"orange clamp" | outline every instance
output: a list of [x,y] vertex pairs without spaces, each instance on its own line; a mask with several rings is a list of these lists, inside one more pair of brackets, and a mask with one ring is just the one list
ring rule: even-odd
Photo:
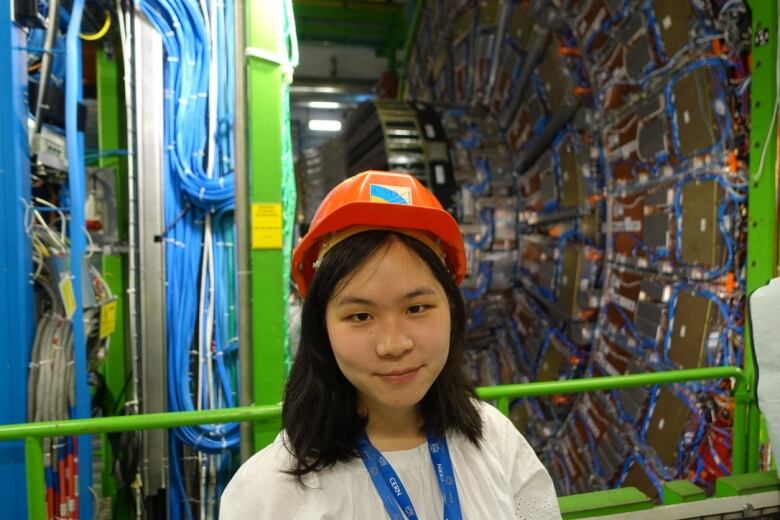
[[579,48],[575,47],[559,46],[558,49],[558,53],[560,56],[575,57],[581,57],[581,52]]

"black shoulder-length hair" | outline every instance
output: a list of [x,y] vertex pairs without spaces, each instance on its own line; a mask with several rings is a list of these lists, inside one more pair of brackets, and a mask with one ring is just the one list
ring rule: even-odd
[[428,265],[447,296],[451,317],[450,349],[445,365],[429,390],[418,405],[423,420],[422,431],[440,436],[449,431],[461,433],[477,446],[482,438],[482,421],[475,403],[476,394],[463,369],[463,348],[465,329],[465,311],[461,293],[438,256],[428,246],[409,236],[391,231],[373,230],[356,234],[344,240],[326,254],[317,270],[303,304],[300,342],[285,389],[282,413],[282,424],[286,433],[285,441],[295,460],[295,466],[286,472],[298,478],[359,456],[357,442],[367,423],[367,417],[358,414],[356,391],[337,366],[326,328],[325,309],[334,292],[342,281],[354,275],[356,271],[370,256],[395,240],[400,241]]

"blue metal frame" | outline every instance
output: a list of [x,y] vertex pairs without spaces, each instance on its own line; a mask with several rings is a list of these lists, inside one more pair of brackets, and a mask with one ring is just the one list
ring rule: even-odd
[[[4,402],[0,409],[0,424],[26,422],[26,402],[27,370],[34,333],[33,287],[30,283],[32,268],[32,253],[30,241],[24,230],[24,201],[30,200],[31,192],[27,129],[27,106],[24,96],[27,87],[26,58],[23,49],[27,43],[23,33],[10,19],[10,5],[3,1],[0,35],[0,139],[0,394]],[[9,518],[27,518],[24,444],[18,441],[0,446],[0,502],[3,507],[3,516]]]
[[[68,176],[68,185],[70,193],[70,265],[75,291],[76,309],[71,319],[73,330],[73,354],[75,366],[75,387],[76,407],[71,412],[72,417],[82,419],[91,417],[90,389],[87,381],[88,369],[83,312],[82,278],[88,275],[83,270],[86,247],[84,149],[84,135],[77,127],[77,103],[82,101],[82,50],[79,35],[85,0],[74,0],[71,10],[66,39],[66,65],[67,69],[65,86],[66,108],[66,138],[69,169]],[[91,435],[78,436],[78,461],[79,517],[93,518],[93,502],[91,489],[93,479]],[[72,79],[79,78],[79,82]]]

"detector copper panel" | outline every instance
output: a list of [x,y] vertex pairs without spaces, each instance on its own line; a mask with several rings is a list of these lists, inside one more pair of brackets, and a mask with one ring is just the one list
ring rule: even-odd
[[540,191],[542,200],[545,204],[550,201],[557,201],[558,193],[555,176],[552,170],[543,170],[540,175],[540,183],[541,181]]
[[533,330],[526,338],[524,342],[524,346],[531,360],[536,360],[539,352],[540,344],[541,340],[536,333],[536,330]]
[[655,450],[663,463],[669,467],[673,467],[677,457],[677,444],[683,434],[691,415],[689,408],[669,389],[662,387],[660,391],[646,435],[647,445]]
[[714,108],[715,99],[717,95],[713,83],[713,78],[710,73],[710,67],[704,66],[698,68],[676,81],[672,89],[675,102],[675,117],[678,131],[680,153],[686,157],[708,148],[717,142],[720,134]]
[[635,320],[637,329],[643,336],[655,340],[658,338],[660,329],[663,323],[664,313],[664,305],[641,301],[637,303],[636,317]]
[[456,18],[453,25],[452,32],[453,46],[459,45],[472,34],[474,23],[474,10],[471,8],[466,8]]
[[[524,103],[515,114],[507,138],[512,149],[516,152],[524,148],[531,139],[533,127],[545,114],[544,108],[539,97],[536,93],[536,89],[528,89],[523,94],[526,98]],[[507,110],[500,117],[500,121],[502,126],[509,122],[511,116]]]
[[614,475],[623,462],[625,457],[621,449],[624,445],[619,436],[613,428],[608,428],[598,444],[595,453],[601,467],[602,475],[605,479],[610,480]]
[[525,8],[518,4],[510,20],[508,30],[512,36],[522,49],[527,50],[529,46],[534,30],[534,21]]
[[618,399],[622,407],[627,414],[634,418],[638,418],[645,405],[645,401],[647,396],[645,391],[641,388],[624,388],[616,391]]
[[[593,339],[593,328],[586,323],[581,322],[579,323],[572,323],[568,324],[568,337],[575,345],[582,346],[590,346],[590,344]],[[587,307],[587,302],[582,301],[583,296],[587,297],[587,293],[580,291],[578,301],[581,306]]]
[[640,293],[644,292],[647,298],[653,301],[659,302],[663,301],[664,297],[665,286],[662,284],[652,280],[646,279],[642,279],[640,282]]
[[637,108],[637,116],[642,120],[650,118],[652,116],[659,114],[663,109],[665,105],[662,95],[650,96],[649,98],[640,102]]
[[497,25],[499,6],[499,0],[481,0],[479,8],[479,25],[482,27],[491,27]]
[[525,431],[529,422],[529,414],[527,408],[526,401],[527,400],[523,399],[514,406],[510,411],[510,418],[516,428],[520,431]]
[[567,95],[572,89],[570,78],[564,72],[566,69],[560,61],[557,50],[558,46],[555,40],[551,40],[548,44],[544,59],[537,69],[543,85],[548,107],[554,114],[565,102]]
[[656,498],[658,494],[657,490],[641,465],[635,461],[632,466],[622,484],[622,487],[634,487],[649,497]]
[[662,48],[667,58],[670,59],[689,42],[691,26],[694,20],[694,14],[687,0],[653,0],[653,8],[660,35]]
[[600,214],[595,211],[584,216],[580,217],[580,234],[589,237],[598,243],[601,237],[600,236],[602,223]]
[[669,229],[670,215],[665,212],[656,212],[644,217],[642,230],[643,234],[643,240],[648,247],[653,248],[668,248],[670,240],[670,233]]
[[687,183],[683,188],[682,199],[682,249],[679,255],[682,261],[689,264],[702,264],[708,266],[714,266],[719,264],[722,254],[722,238],[718,228],[717,212],[720,194],[717,182],[713,181]]
[[561,192],[561,206],[568,207],[581,205],[585,200],[583,181],[577,154],[571,142],[570,137],[567,137],[558,150],[560,166],[562,187]]
[[567,358],[552,343],[558,340],[551,339],[551,344],[547,348],[537,371],[536,378],[537,381],[551,381],[558,380],[562,369],[567,362]]
[[564,248],[557,306],[560,311],[574,319],[578,319],[579,312],[579,308],[577,300],[577,294],[584,258],[583,251],[581,247],[571,245]]
[[634,11],[629,14],[627,19],[614,30],[614,38],[625,44],[627,44],[634,38],[636,34],[646,26],[645,19],[639,11]]
[[643,33],[625,52],[624,61],[627,73],[629,78],[636,80],[643,78],[650,69],[653,58],[650,49],[647,34]]
[[659,188],[652,190],[645,193],[643,201],[645,206],[665,206],[669,204],[669,189],[665,188]]
[[554,289],[555,267],[554,262],[550,261],[544,261],[539,263],[539,285],[551,291]]
[[[643,388],[622,388],[615,391],[618,399],[625,412],[635,419],[639,418],[642,411],[645,407],[645,402],[647,399],[647,391]],[[640,374],[648,371],[640,366],[634,359],[629,358],[626,363],[625,374]]]
[[613,16],[619,12],[623,7],[623,0],[604,0],[604,4]]
[[675,306],[675,314],[669,354],[671,361],[684,369],[699,368],[704,364],[706,337],[713,310],[713,304],[711,300],[687,291],[679,293]]
[[658,154],[667,150],[665,126],[663,117],[659,116],[642,123],[637,132],[638,148],[639,157],[645,161],[653,161]]

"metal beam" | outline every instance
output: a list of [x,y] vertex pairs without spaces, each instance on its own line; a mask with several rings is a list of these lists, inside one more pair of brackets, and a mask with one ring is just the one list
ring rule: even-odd
[[403,7],[396,4],[382,4],[371,2],[323,0],[295,0],[293,5],[296,21],[307,18],[342,22],[361,23],[377,23],[385,25],[396,23],[403,24]]
[[[777,94],[776,77],[778,42],[778,2],[759,0],[749,0],[752,11],[752,58],[750,136],[750,175],[748,197],[748,218],[746,290],[749,294],[775,276],[777,271],[777,249],[778,239],[776,185],[777,135]],[[754,391],[755,372],[750,330],[745,327],[744,369],[747,379],[747,386],[737,386],[737,406],[735,410],[735,428],[746,429],[748,437],[748,444],[746,453],[734,451],[733,472],[757,471],[759,462],[760,415],[753,397]]]
[[298,37],[300,41],[328,42],[373,47],[387,54],[387,48],[397,49],[401,47],[404,31],[404,19],[402,6],[394,4],[380,4],[368,2],[359,2],[324,0],[295,0],[294,7]]
[[[164,242],[155,242],[154,237],[166,227],[163,218],[163,177],[164,139],[160,116],[164,113],[163,98],[160,93],[163,83],[163,52],[161,36],[139,12],[135,17],[135,95],[137,140],[137,182],[140,316],[141,378],[140,404],[142,413],[167,411],[166,335],[165,312],[165,267]],[[145,493],[153,494],[166,486],[167,437],[164,431],[157,430],[144,433],[142,469]]]
[[[32,269],[32,247],[25,230],[25,201],[29,202],[31,193],[29,156],[27,132],[27,104],[24,98],[27,88],[26,55],[22,50],[27,44],[24,32],[10,21],[8,3],[0,16],[3,24],[0,32],[0,95],[0,200],[0,390],[4,403],[0,408],[0,424],[26,421],[26,395],[28,367],[33,339],[34,323],[33,287],[29,280]],[[24,449],[20,440],[0,447],[0,501],[3,505],[3,516],[10,518],[27,518],[25,489],[21,482],[24,477]]]
[[[278,207],[281,214],[282,192],[282,132],[284,125],[282,120],[285,70],[282,63],[258,56],[273,56],[281,62],[287,57],[284,35],[285,17],[284,1],[246,0],[246,31],[247,53],[246,72],[247,104],[247,157],[249,184],[249,200],[252,205],[263,204],[267,208]],[[284,260],[280,242],[272,247],[253,247],[250,253],[251,277],[252,365],[253,403],[257,405],[270,405],[281,402],[285,374],[286,300],[289,289],[284,283]],[[258,449],[270,443],[279,431],[279,422],[255,424],[254,444]],[[281,228],[281,216],[276,224]]]
[[[122,125],[124,121],[122,114],[124,107],[122,97],[121,69],[116,52],[109,55],[104,47],[99,47],[96,52],[96,73],[97,93],[98,143],[101,150],[123,149]],[[125,329],[126,287],[125,274],[126,270],[125,257],[121,255],[105,255],[102,259],[102,274],[117,299],[115,332],[111,337],[111,344],[101,370],[111,395],[117,398],[121,393],[127,376],[126,369]],[[113,169],[115,173],[116,219],[120,240],[127,238],[127,213],[126,208],[127,194],[126,159],[119,157],[101,157],[99,166]],[[113,470],[114,454],[106,436],[101,438],[103,463],[102,490],[103,496],[111,496],[115,503],[117,486]]]
[[372,24],[358,25],[335,23],[324,21],[301,20],[296,22],[299,32],[299,40],[304,41],[324,41],[380,48],[384,48],[385,42],[392,37],[392,29],[384,25]]

